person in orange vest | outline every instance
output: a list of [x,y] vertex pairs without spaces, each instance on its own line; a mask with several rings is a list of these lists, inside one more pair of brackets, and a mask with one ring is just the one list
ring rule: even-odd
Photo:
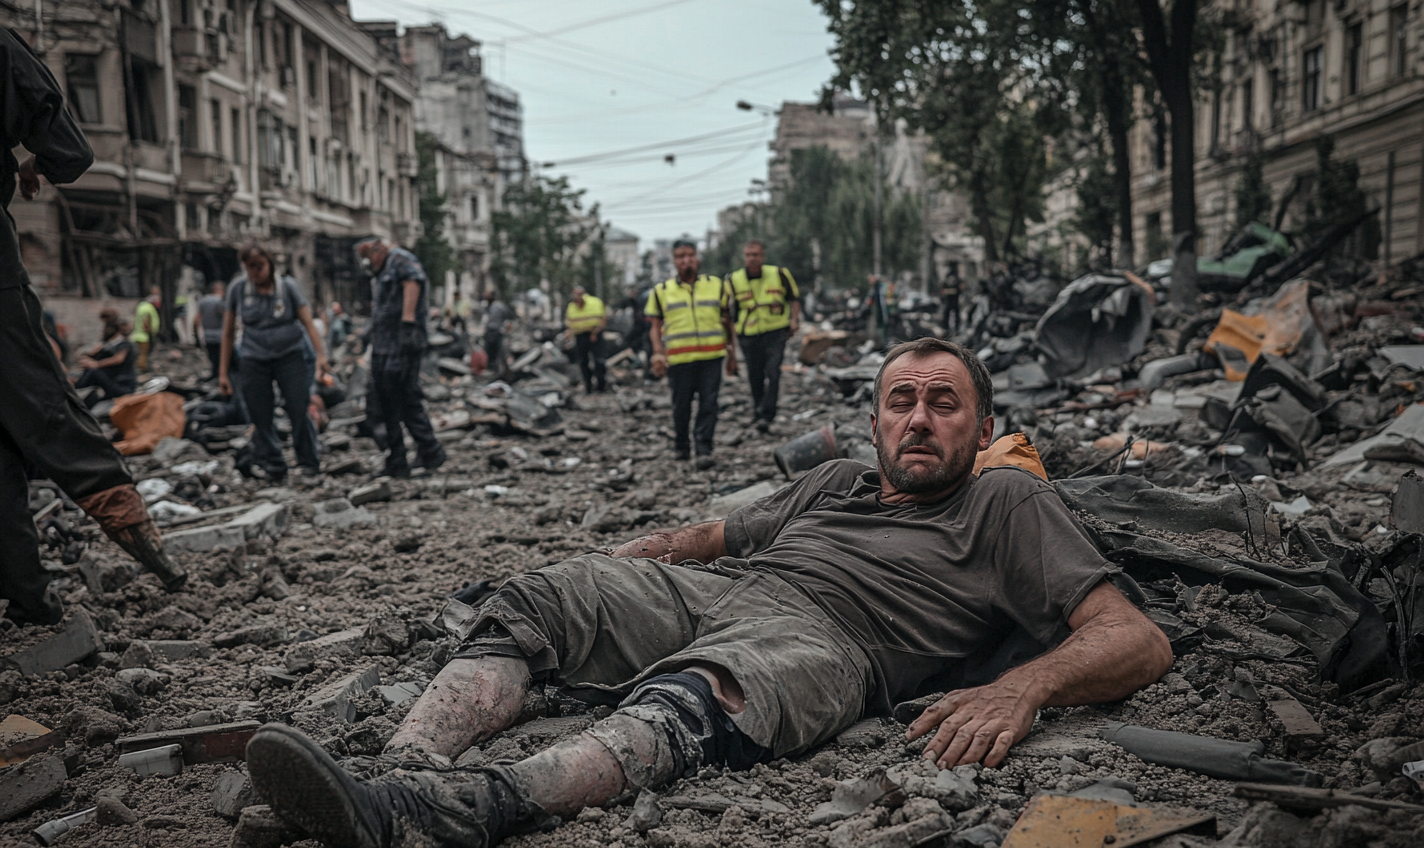
[[607,322],[605,305],[600,298],[587,294],[584,286],[575,286],[572,292],[572,299],[566,307],[566,328],[575,345],[575,356],[587,393],[607,392],[605,353],[602,334]]
[[765,249],[761,241],[753,240],[745,244],[743,252],[745,267],[734,271],[729,279],[735,312],[735,326],[738,342],[745,359],[753,404],[755,428],[765,434],[775,419],[778,402],[781,367],[787,340],[798,332],[800,320],[799,288],[787,268],[765,264]]
[[[727,376],[737,375],[735,348],[728,343],[733,336],[729,294],[721,278],[698,273],[700,265],[695,242],[683,239],[673,243],[673,261],[678,274],[655,288],[644,310],[652,325],[650,333],[653,348],[652,369],[655,376],[667,375],[673,402],[674,447],[677,460],[690,460],[695,440],[698,469],[710,469],[716,462],[711,456],[718,413],[718,399],[724,366]],[[693,395],[699,397],[696,422],[689,439]]]

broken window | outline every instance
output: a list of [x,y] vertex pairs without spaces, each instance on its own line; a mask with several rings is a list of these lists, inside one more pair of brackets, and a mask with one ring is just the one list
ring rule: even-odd
[[472,195],[470,198],[470,212],[472,221],[479,221],[480,200],[478,195]]
[[1302,110],[1307,113],[1321,107],[1321,81],[1323,53],[1323,44],[1304,50],[1302,65],[1303,70],[1302,87]]
[[243,159],[243,123],[241,109],[233,108],[230,114],[230,127],[232,135],[231,157],[234,163],[241,163]]
[[328,104],[331,123],[331,135],[344,144],[349,144],[349,125],[351,100],[350,93],[350,73],[348,63],[342,58],[332,57],[328,69]]
[[1248,78],[1242,82],[1241,89],[1242,111],[1242,128],[1248,132],[1254,129],[1254,79]]
[[1408,66],[1406,50],[1408,34],[1407,26],[1408,22],[1408,4],[1400,4],[1390,9],[1389,17],[1390,55],[1391,76],[1402,76],[1406,73]]
[[220,101],[213,98],[210,102],[211,135],[213,152],[222,155],[223,151],[222,110],[222,105]]
[[80,123],[101,123],[101,114],[98,78],[97,57],[92,55],[74,54],[66,54],[65,59],[65,71],[70,107]]
[[197,96],[195,88],[189,85],[178,84],[178,132],[181,146],[185,150],[197,150],[200,146],[198,135]]
[[1273,67],[1270,71],[1271,119],[1271,125],[1274,129],[1279,126],[1283,118],[1284,84],[1279,69]]
[[155,143],[160,141],[153,97],[156,86],[153,79],[159,69],[139,59],[130,58],[130,73],[131,87],[127,93],[126,101],[128,117],[128,129],[131,140]]
[[1347,45],[1346,92],[1350,95],[1358,94],[1361,89],[1364,76],[1364,53],[1363,22],[1356,22],[1348,28],[1346,40]]
[[1153,212],[1146,215],[1145,230],[1146,249],[1148,257],[1155,257],[1159,258],[1168,255],[1168,246],[1163,230],[1162,212]]

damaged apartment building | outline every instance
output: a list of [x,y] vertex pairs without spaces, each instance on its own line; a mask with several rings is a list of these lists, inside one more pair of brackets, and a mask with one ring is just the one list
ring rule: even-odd
[[[415,108],[416,129],[430,134],[437,192],[446,199],[444,234],[455,252],[458,268],[449,272],[447,280],[434,280],[435,286],[445,285],[444,299],[458,287],[465,297],[478,297],[488,283],[491,220],[507,185],[520,181],[528,170],[522,143],[522,112],[517,92],[485,76],[479,41],[465,35],[451,36],[442,24],[406,27],[398,42],[403,63],[412,70],[420,86]],[[395,23],[385,25],[394,38]]]
[[37,288],[57,317],[82,339],[100,302],[139,298],[158,287],[167,313],[178,296],[235,274],[240,245],[257,239],[270,246],[315,302],[336,298],[358,306],[368,298],[349,247],[360,237],[377,233],[409,246],[418,236],[414,108],[417,80],[400,62],[396,44],[365,31],[344,4],[314,0],[38,0],[33,5],[0,3],[0,23],[20,32],[52,69],[95,152],[95,165],[73,185],[46,189],[35,202],[13,202],[26,264]]
[[[1420,3],[1386,0],[1216,0],[1201,12],[1222,23],[1221,55],[1210,84],[1198,100],[1196,120],[1196,182],[1201,257],[1217,254],[1236,233],[1236,190],[1250,157],[1260,155],[1272,202],[1269,224],[1288,233],[1299,231],[1313,211],[1308,208],[1317,169],[1316,138],[1333,137],[1335,159],[1359,165],[1359,183],[1377,212],[1377,243],[1356,245],[1358,254],[1389,267],[1424,250],[1424,218],[1421,214],[1424,148],[1424,82],[1421,47],[1424,24]],[[1165,119],[1148,107],[1132,138],[1135,233],[1139,259],[1154,260],[1170,255],[1170,156]]]

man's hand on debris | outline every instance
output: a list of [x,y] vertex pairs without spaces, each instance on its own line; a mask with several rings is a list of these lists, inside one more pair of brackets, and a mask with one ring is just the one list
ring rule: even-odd
[[1027,686],[1002,679],[988,685],[950,692],[930,707],[908,727],[907,739],[915,739],[937,728],[925,749],[923,757],[934,761],[940,769],[982,761],[989,767],[997,766],[1005,757],[1010,747],[1029,733],[1038,706],[1029,696]]
[[24,199],[31,200],[36,196],[41,187],[40,177],[36,169],[36,158],[32,155],[19,166],[18,175],[18,185]]
[[1160,679],[1171,667],[1174,658],[1166,635],[1105,579],[1085,596],[1067,618],[1072,634],[1053,650],[1009,671],[989,685],[948,693],[910,725],[906,738],[915,739],[938,727],[924,754],[942,768],[980,761],[991,767],[1000,764],[1011,746],[1028,734],[1038,708],[1045,706],[1071,706],[1119,700]]

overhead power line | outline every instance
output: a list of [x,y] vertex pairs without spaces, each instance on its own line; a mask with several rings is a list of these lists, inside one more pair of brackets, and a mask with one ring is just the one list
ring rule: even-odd
[[[596,154],[567,158],[553,162],[545,163],[545,167],[562,167],[633,154],[662,150],[692,143],[711,140],[726,140],[729,135],[738,135],[753,130],[762,130],[766,126],[761,122],[757,123],[681,138]],[[755,144],[761,144],[759,138]]]

